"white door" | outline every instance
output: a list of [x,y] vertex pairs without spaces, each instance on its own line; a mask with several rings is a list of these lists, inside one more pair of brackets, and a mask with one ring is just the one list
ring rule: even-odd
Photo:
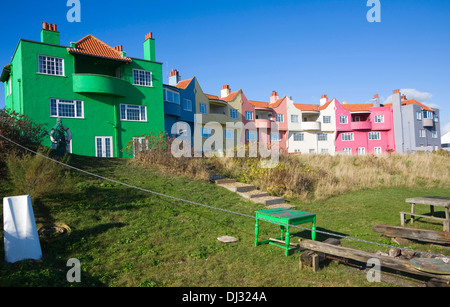
[[112,137],[108,136],[110,137],[95,137],[95,147],[96,157],[100,157],[109,158],[113,157],[112,141]]

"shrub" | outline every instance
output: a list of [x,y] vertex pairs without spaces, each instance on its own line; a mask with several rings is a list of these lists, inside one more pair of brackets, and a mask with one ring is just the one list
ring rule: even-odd
[[[46,196],[62,192],[69,187],[65,181],[68,177],[68,172],[63,166],[38,155],[33,155],[28,153],[20,155],[16,155],[14,152],[10,152],[6,158],[6,164],[8,172],[8,178],[12,184],[13,188],[13,192],[17,195],[29,195],[34,200]],[[48,156],[51,152],[51,150],[47,148],[42,148],[38,151],[44,155]]]
[[[37,150],[44,137],[48,134],[43,125],[34,124],[31,119],[24,115],[19,114],[13,110],[5,109],[0,109],[0,133],[1,135],[33,150]],[[24,151],[18,151],[17,146],[0,137],[0,174],[4,173],[6,155],[7,157],[10,153],[19,154]]]
[[[174,139],[168,137],[161,133],[159,134],[153,134],[145,136],[147,143],[139,152],[134,151],[135,157],[134,162],[144,166],[154,166],[166,172],[169,172],[173,174],[185,175],[195,179],[208,180],[210,172],[208,168],[206,159],[202,157],[198,158],[180,156],[182,157],[175,157],[172,153],[172,146]],[[130,140],[124,150],[132,151],[136,144],[133,144],[133,140]]]

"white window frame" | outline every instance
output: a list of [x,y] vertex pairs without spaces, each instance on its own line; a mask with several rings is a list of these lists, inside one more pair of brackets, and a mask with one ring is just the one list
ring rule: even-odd
[[381,133],[379,132],[369,132],[368,135],[368,139],[371,140],[381,140]]
[[192,111],[192,101],[189,99],[185,99],[184,97],[183,102],[183,110],[188,111]]
[[245,119],[249,121],[253,120],[254,116],[253,118],[253,112],[251,111],[245,111]]
[[[38,74],[46,75],[55,76],[65,77],[64,58],[49,56],[38,54]],[[51,66],[50,68],[46,65],[51,65],[52,61],[54,66],[54,73],[51,73]],[[60,65],[59,69],[60,73],[58,74],[56,69],[57,65]],[[45,71],[41,69],[43,68],[42,62],[43,60],[45,64]],[[60,60],[60,64],[56,62]]]
[[270,134],[270,138],[271,142],[280,142],[281,140],[281,134],[278,132],[271,132]]
[[353,141],[354,139],[354,133],[352,132],[348,133],[342,133],[341,136],[341,140],[344,141]]
[[374,153],[375,155],[379,155],[382,154],[382,148],[380,147],[374,147]]
[[299,122],[298,119],[299,119],[298,115],[296,115],[292,114],[291,117],[291,123],[298,123]]
[[321,154],[328,154],[329,152],[328,148],[322,148],[321,150]]
[[365,155],[366,151],[365,149],[367,148],[364,147],[358,147],[358,155]]
[[419,129],[419,137],[425,138],[426,137],[426,133],[425,129]]
[[423,118],[428,119],[433,119],[434,117],[434,112],[425,110],[423,112]]
[[436,130],[432,130],[431,133],[432,138],[438,138],[438,134]]
[[374,118],[374,122],[377,123],[384,123],[384,115],[382,114],[378,114],[380,115],[375,115]]
[[204,103],[199,103],[199,112],[202,114],[207,114],[207,105]]
[[353,154],[352,153],[352,149],[350,148],[343,148],[342,151],[343,152],[349,155]]
[[[180,93],[177,91],[172,90],[165,88],[164,89],[164,101],[167,102],[173,103],[179,105],[180,105]],[[170,92],[172,96],[172,99],[169,99],[169,95],[167,94]]]
[[[49,109],[50,117],[65,118],[76,118],[83,119],[84,117],[84,101],[80,100],[61,99],[55,98],[50,98],[49,103]],[[73,105],[74,109],[74,116],[67,116],[60,114],[59,107],[59,105]],[[52,104],[53,100],[56,104],[55,106],[56,108],[56,114],[52,114]],[[79,108],[78,102],[82,104]],[[76,114],[81,113],[80,117]],[[81,108],[81,110],[78,109]]]
[[323,116],[323,121],[324,125],[326,123],[331,123],[331,116]]
[[294,133],[293,134],[293,140],[296,141],[304,141],[304,133],[300,132],[296,132]]
[[339,116],[339,123],[342,124],[348,124],[348,116]]
[[276,122],[284,122],[284,114],[276,114]]
[[[143,122],[147,122],[147,107],[145,106],[140,105],[120,104],[120,110],[119,108],[120,116],[120,120],[123,121]],[[130,119],[128,118],[128,114],[127,110],[129,109],[134,109],[134,110],[138,109],[139,111],[139,119]],[[122,108],[124,108],[124,112],[122,115]]]
[[[153,81],[152,72],[147,70],[137,69],[133,69],[132,71],[133,85],[148,87],[153,87]],[[148,79],[147,77],[147,72],[149,75]],[[142,73],[143,75],[143,76],[141,75]]]
[[417,111],[416,114],[416,119],[418,120],[422,120],[422,111]]
[[328,134],[326,133],[317,133],[317,140],[320,141],[327,141]]
[[[94,137],[95,143],[95,156],[97,157],[106,158],[112,158],[114,157],[114,153],[113,149],[114,149],[112,136],[96,136]],[[107,156],[103,156],[103,152],[106,155],[106,145],[106,139],[109,139],[110,141],[110,155],[109,157]],[[97,139],[101,139],[102,145],[102,152],[100,157],[98,154],[98,150]]]

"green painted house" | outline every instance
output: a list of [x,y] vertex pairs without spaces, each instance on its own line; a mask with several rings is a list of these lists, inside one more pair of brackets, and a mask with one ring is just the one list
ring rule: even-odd
[[[68,150],[75,154],[102,157],[129,157],[130,153],[122,151],[130,140],[152,133],[158,133],[165,130],[162,73],[162,64],[155,61],[155,42],[151,33],[146,35],[143,45],[144,59],[128,58],[120,45],[113,48],[90,34],[77,42],[66,46],[60,44],[60,35],[55,24],[43,23],[40,41],[20,40],[12,58],[12,62],[3,68],[0,79],[5,85],[5,106],[29,117],[39,124],[46,124],[49,131],[57,122],[57,118],[61,119],[64,126],[70,129],[72,137]],[[43,145],[51,147],[50,138]]]

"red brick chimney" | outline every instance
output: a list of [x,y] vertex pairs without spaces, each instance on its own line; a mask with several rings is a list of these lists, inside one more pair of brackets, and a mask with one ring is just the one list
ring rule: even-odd
[[276,91],[272,91],[270,99],[270,104],[275,103],[279,98],[278,93]]
[[174,69],[171,70],[169,77],[169,85],[175,86],[179,83],[180,79],[180,76],[178,70]]

